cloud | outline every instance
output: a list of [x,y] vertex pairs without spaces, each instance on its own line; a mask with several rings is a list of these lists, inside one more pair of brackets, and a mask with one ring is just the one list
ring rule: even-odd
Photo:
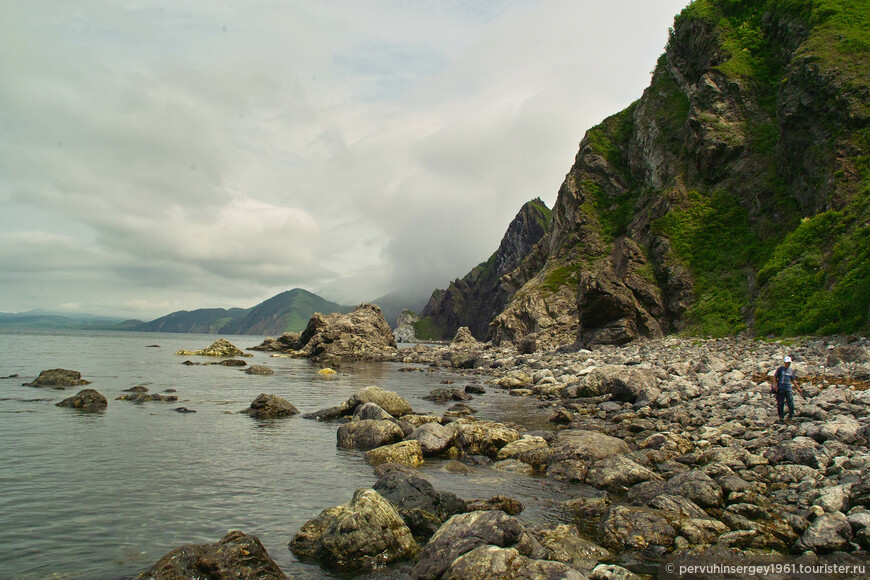
[[166,309],[250,305],[288,288],[303,286],[350,304],[411,286],[424,294],[463,274],[494,251],[511,219],[524,202],[539,195],[551,205],[585,130],[639,97],[666,40],[667,28],[686,0],[592,2],[560,0],[460,1],[368,0],[316,3],[299,0],[222,3],[187,0],[167,4],[147,0],[119,3],[91,0],[72,2],[25,3],[0,21],[0,176],[0,229],[5,243],[0,258],[0,312],[68,304],[149,318],[167,313]]

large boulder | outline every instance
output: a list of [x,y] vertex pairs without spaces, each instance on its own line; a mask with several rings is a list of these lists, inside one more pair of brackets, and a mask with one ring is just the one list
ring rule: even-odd
[[90,381],[84,380],[80,372],[66,369],[55,368],[41,371],[37,378],[28,383],[23,383],[23,386],[40,387],[46,386],[55,387],[61,390],[66,387],[71,386],[80,386],[90,384]]
[[67,407],[77,409],[86,412],[99,412],[104,411],[107,407],[107,398],[94,389],[84,389],[72,397],[70,397],[56,404],[59,407]]
[[798,552],[809,550],[825,554],[845,549],[848,545],[852,535],[852,528],[846,516],[838,511],[830,514],[823,514],[814,520],[793,547],[793,551]]
[[459,557],[481,546],[487,545],[516,548],[520,554],[536,559],[544,557],[546,553],[534,537],[528,533],[520,521],[500,510],[476,511],[455,515],[445,522],[432,537],[418,556],[416,565],[411,571],[411,577],[420,580],[434,580],[440,578]]
[[395,422],[387,420],[360,420],[342,424],[337,431],[337,444],[338,448],[367,450],[399,442],[404,438],[404,432]]
[[596,462],[589,467],[586,476],[586,483],[595,487],[615,492],[624,491],[638,483],[651,480],[659,480],[660,476],[624,455],[615,455]]
[[379,307],[373,304],[364,303],[348,314],[333,313],[325,316],[319,313],[311,317],[307,326],[300,336],[295,349],[299,354],[320,360],[333,358],[349,360],[390,360],[397,352],[395,338]]
[[576,527],[563,524],[543,528],[539,528],[530,530],[535,536],[546,551],[548,560],[553,560],[565,563],[578,570],[591,571],[600,561],[613,559],[613,554],[605,548],[591,541],[580,536]]
[[489,421],[477,421],[469,423],[458,425],[455,443],[466,455],[484,455],[495,458],[502,447],[520,438],[520,434],[517,430],[500,423]]
[[424,462],[422,449],[418,441],[411,441],[402,441],[394,444],[378,447],[370,450],[365,453],[365,458],[368,463],[373,466],[389,463],[394,463],[416,468]]
[[515,580],[534,578],[553,580],[585,580],[587,577],[563,563],[548,560],[527,558],[514,548],[506,548],[490,545],[482,545],[455,559],[443,576],[444,580],[488,580],[492,579]]
[[225,339],[218,339],[212,343],[209,347],[201,350],[190,350],[182,349],[177,351],[175,355],[190,356],[231,357],[252,357],[253,355],[246,353]]
[[306,523],[293,538],[288,547],[301,561],[316,562],[326,568],[339,572],[370,571],[395,561],[411,558],[420,550],[410,531],[392,504],[373,489],[358,489],[354,494],[351,502],[343,506],[328,508],[315,518]]
[[673,495],[680,495],[692,501],[703,508],[718,507],[722,505],[724,496],[722,488],[717,482],[700,470],[694,470],[678,474],[668,480],[665,486],[666,492]]
[[649,394],[656,388],[657,381],[655,372],[651,370],[619,365],[606,365],[596,368],[586,375],[578,389],[578,395],[583,396],[595,396],[611,394],[614,400],[620,401],[635,402],[642,397],[650,398]]
[[619,505],[610,507],[601,520],[598,530],[598,538],[602,545],[614,551],[632,550],[656,557],[660,556],[668,550],[676,538],[677,533],[661,512],[649,508]]
[[405,439],[406,441],[413,440],[418,441],[421,447],[424,456],[435,456],[440,454],[447,450],[453,443],[456,436],[456,432],[452,427],[441,425],[436,422],[430,422],[419,426],[410,434]]
[[294,415],[299,413],[299,410],[293,405],[281,397],[269,394],[260,394],[251,404],[249,408],[243,410],[240,412],[256,418],[275,418]]
[[405,399],[394,392],[385,390],[376,386],[370,386],[362,389],[356,393],[340,405],[341,415],[349,415],[353,414],[357,407],[369,403],[373,403],[377,405],[392,416],[396,417],[412,412],[411,404]]
[[190,544],[182,546],[168,553],[155,564],[135,577],[135,580],[191,580],[203,578],[242,580],[285,580],[287,577],[270,557],[258,538],[239,531],[230,531],[219,542],[212,544]]
[[550,445],[550,455],[548,459],[547,474],[561,480],[584,482],[589,467],[594,463],[613,456],[630,454],[630,447],[622,440],[596,431],[582,430],[565,430],[559,432]]
[[430,482],[418,476],[392,469],[379,478],[373,488],[395,506],[403,520],[415,536],[426,538],[432,536],[442,523],[454,515],[468,511],[466,502],[452,493],[436,491]]

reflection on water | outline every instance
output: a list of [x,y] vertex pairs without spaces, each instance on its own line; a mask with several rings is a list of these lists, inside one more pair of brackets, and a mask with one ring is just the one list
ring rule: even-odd
[[[409,365],[342,363],[330,377],[316,374],[320,367],[301,360],[271,357],[260,352],[245,362],[272,367],[274,376],[248,375],[237,368],[207,365],[185,366],[175,350],[208,346],[217,336],[86,332],[0,334],[0,376],[20,375],[0,383],[0,577],[23,578],[117,579],[132,576],[181,544],[215,542],[232,528],[258,536],[277,563],[292,577],[324,578],[325,573],[316,567],[296,562],[286,545],[301,525],[327,507],[348,502],[356,488],[372,486],[376,478],[360,452],[335,448],[336,425],[295,417],[263,421],[240,414],[261,392],[282,396],[304,413],[340,404],[359,389],[373,384],[403,394],[417,411],[443,411],[446,407],[421,398],[450,379],[458,389],[472,380],[425,367],[423,372],[399,372]],[[471,500],[502,493],[519,498],[528,507],[521,517],[529,521],[549,521],[561,517],[554,493],[570,492],[551,480],[521,476],[477,466],[469,475],[445,472],[442,460],[428,461],[421,469],[434,486]],[[81,388],[56,391],[21,386],[47,368],[78,369],[94,388],[107,397],[109,404],[105,413],[90,414],[53,405]],[[533,402],[493,389],[471,402],[481,418],[528,423]],[[175,388],[178,401],[136,403],[116,400],[126,389],[143,384],[154,394]],[[262,337],[226,337],[241,348],[261,343]],[[197,413],[174,412],[181,405]]]

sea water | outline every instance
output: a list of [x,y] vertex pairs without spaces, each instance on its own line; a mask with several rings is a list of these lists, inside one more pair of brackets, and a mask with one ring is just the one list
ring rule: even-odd
[[[369,487],[377,480],[361,451],[336,449],[336,424],[305,419],[300,415],[274,420],[257,420],[240,413],[261,393],[279,395],[305,413],[340,404],[361,388],[374,385],[400,393],[419,412],[443,412],[446,407],[421,398],[437,387],[459,388],[480,378],[422,366],[393,363],[341,363],[335,375],[319,375],[320,367],[305,360],[271,357],[269,353],[253,352],[247,363],[269,366],[276,372],[269,376],[247,375],[242,369],[208,364],[211,358],[175,356],[177,349],[205,349],[217,335],[83,331],[0,331],[0,378],[0,393],[0,578],[105,580],[133,577],[175,548],[188,543],[214,543],[233,528],[259,537],[270,555],[287,574],[301,579],[330,577],[318,567],[298,562],[286,546],[300,527],[327,507],[347,503],[356,488]],[[521,518],[531,522],[558,520],[562,491],[551,480],[507,473],[479,466],[470,474],[446,473],[440,460],[428,460],[421,470],[438,490],[451,491],[466,499],[491,497],[499,492],[520,499],[527,507]],[[480,418],[541,426],[534,399],[514,397],[490,387],[470,402]],[[23,386],[51,367],[77,370],[93,384],[61,390]],[[54,405],[84,388],[94,388],[109,400],[105,413],[86,413]],[[134,386],[145,386],[153,393],[176,395],[179,401],[135,403],[115,399]],[[242,349],[261,343],[263,336],[221,336]],[[197,411],[189,414],[174,411],[179,406]],[[189,359],[202,365],[183,365]]]

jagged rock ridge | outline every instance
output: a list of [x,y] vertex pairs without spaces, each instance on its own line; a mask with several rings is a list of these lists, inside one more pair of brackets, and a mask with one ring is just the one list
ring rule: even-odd
[[551,211],[537,198],[524,204],[508,228],[496,252],[485,262],[478,265],[464,277],[451,282],[446,290],[435,290],[414,326],[417,338],[444,340],[452,339],[460,327],[466,326],[477,339],[484,340],[489,337],[489,322],[509,303],[510,291],[502,286],[500,277],[518,267],[547,229]]

